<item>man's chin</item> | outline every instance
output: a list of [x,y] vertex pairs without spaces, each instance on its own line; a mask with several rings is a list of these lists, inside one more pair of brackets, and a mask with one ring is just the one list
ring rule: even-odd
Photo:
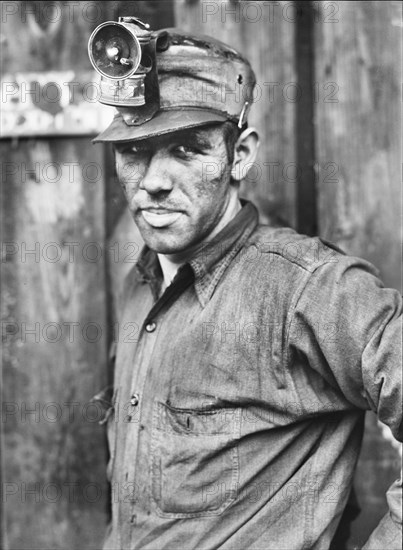
[[166,243],[156,242],[153,240],[144,240],[145,244],[152,250],[158,254],[170,255],[177,254],[185,253],[188,247],[186,246],[171,245]]
[[140,232],[145,244],[153,251],[159,254],[171,254],[184,253],[191,245],[191,243],[183,242],[172,235],[168,235],[168,231],[161,229],[143,230],[143,228],[139,227]]
[[191,254],[202,238],[202,235],[194,235],[190,226],[187,227],[183,224],[161,228],[153,228],[142,219],[135,220],[144,242],[150,249],[159,254],[172,255],[183,255],[186,257],[188,252]]

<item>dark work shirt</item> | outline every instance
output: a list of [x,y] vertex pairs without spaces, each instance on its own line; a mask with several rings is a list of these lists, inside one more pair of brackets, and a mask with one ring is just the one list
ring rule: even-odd
[[[112,487],[112,525],[105,548],[122,549],[296,549],[328,549],[348,498],[362,438],[365,411],[371,408],[401,442],[401,298],[398,291],[384,288],[370,263],[347,255],[318,239],[300,235],[290,229],[259,225],[256,207],[246,202],[236,217],[180,271],[160,297],[162,277],[157,255],[145,247],[137,266],[127,276],[119,325],[114,388],[113,411],[107,422],[111,456],[108,469]],[[386,517],[368,548],[392,548],[398,531],[399,516],[395,488],[389,496],[392,514]]]

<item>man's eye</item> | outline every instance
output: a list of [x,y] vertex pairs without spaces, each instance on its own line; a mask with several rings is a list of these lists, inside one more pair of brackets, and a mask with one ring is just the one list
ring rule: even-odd
[[127,146],[123,146],[117,147],[117,149],[120,154],[127,155],[142,155],[147,154],[147,149],[144,147],[136,145],[129,145],[131,146],[125,145]]
[[196,155],[200,152],[198,150],[192,147],[184,145],[177,145],[174,147],[174,151],[178,156],[183,157],[187,157],[195,155]]

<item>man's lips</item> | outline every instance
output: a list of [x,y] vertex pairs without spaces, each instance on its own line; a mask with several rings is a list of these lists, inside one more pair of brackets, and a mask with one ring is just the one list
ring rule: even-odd
[[157,208],[148,208],[141,210],[142,215],[146,222],[150,225],[157,228],[167,227],[173,224],[182,214],[182,212],[176,210]]

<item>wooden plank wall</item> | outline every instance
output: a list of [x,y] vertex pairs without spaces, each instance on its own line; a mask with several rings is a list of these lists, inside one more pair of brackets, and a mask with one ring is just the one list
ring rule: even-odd
[[[103,532],[97,525],[105,525],[107,490],[105,471],[106,452],[103,432],[96,422],[100,413],[89,404],[90,399],[106,382],[106,318],[104,260],[92,261],[103,247],[105,227],[103,222],[104,196],[102,181],[89,184],[77,175],[74,181],[70,180],[66,168],[57,184],[48,181],[38,169],[49,163],[77,163],[82,166],[91,161],[102,165],[102,154],[94,155],[86,137],[74,140],[24,141],[14,148],[7,143],[1,143],[0,155],[19,169],[13,176],[9,176],[2,187],[2,199],[4,223],[3,250],[7,253],[2,275],[3,363],[3,482],[8,548],[98,548]],[[23,174],[26,170],[38,173],[38,178]],[[69,247],[66,243],[78,243]]]
[[[400,78],[398,68],[400,5],[396,2],[251,2],[179,0],[173,2],[90,2],[98,6],[91,18],[72,2],[63,2],[62,21],[55,25],[43,20],[45,2],[33,2],[37,25],[21,20],[23,2],[13,2],[19,8],[1,29],[6,46],[1,70],[88,69],[86,43],[92,28],[103,21],[129,14],[140,16],[158,28],[175,24],[190,31],[208,33],[245,51],[255,69],[260,89],[249,121],[260,130],[262,142],[256,166],[244,186],[244,195],[257,203],[264,221],[279,216],[292,225],[310,233],[317,227],[321,235],[340,244],[346,250],[375,262],[388,285],[399,286],[399,232],[390,228],[399,226],[399,163],[398,94]],[[2,317],[6,324],[3,358],[4,401],[9,405],[7,422],[3,423],[5,451],[1,481],[9,483],[6,522],[9,548],[98,548],[107,518],[107,493],[104,473],[106,454],[103,430],[78,414],[71,423],[63,405],[63,418],[51,423],[56,408],[42,409],[49,403],[79,402],[81,412],[94,392],[110,377],[106,356],[114,307],[125,273],[132,267],[142,241],[126,209],[114,174],[111,148],[91,147],[89,138],[7,141],[1,142],[3,241],[12,243],[2,261]],[[370,418],[356,480],[359,501],[366,507],[366,514],[355,522],[348,548],[361,544],[385,509],[384,490],[398,474],[398,454],[382,437],[375,421]],[[71,183],[65,171],[55,185],[25,171],[50,162],[78,163],[79,169],[93,161],[104,168],[101,179],[90,184],[80,176]],[[93,320],[108,328],[94,344],[81,336],[70,343],[66,330],[56,343],[48,342],[62,323],[78,322],[80,329]],[[80,242],[75,261],[50,262],[22,252],[39,246],[40,256],[49,242],[62,243],[63,254],[68,254],[67,242]],[[96,242],[110,251],[93,263],[79,254],[87,242]],[[34,414],[22,413],[24,402],[27,409],[40,405],[39,423]],[[39,323],[39,343],[33,334],[21,334],[24,328],[33,328]],[[71,499],[68,483],[78,482],[78,495]],[[94,503],[93,482],[103,491]],[[55,503],[57,486],[65,492]]]
[[[100,548],[107,518],[108,490],[105,473],[107,455],[103,429],[96,423],[100,412],[89,404],[90,398],[106,384],[107,354],[105,262],[103,255],[105,232],[105,187],[102,150],[93,148],[89,136],[65,139],[51,137],[1,141],[2,241],[2,318],[3,324],[2,469],[4,520],[3,546],[10,549],[39,548]],[[7,73],[91,68],[84,48],[88,37],[96,23],[97,14],[90,5],[84,17],[76,5],[75,13],[59,3],[60,15],[46,2],[2,2],[2,70]],[[97,173],[86,172],[91,162]]]
[[[315,23],[315,77],[320,88],[328,85],[327,97],[315,104],[316,153],[319,164],[333,163],[334,175],[318,185],[319,227],[321,235],[337,243],[349,253],[365,257],[379,268],[386,285],[401,289],[400,249],[401,235],[399,231],[401,210],[400,195],[401,169],[400,161],[401,149],[400,124],[401,106],[397,98],[400,93],[401,59],[401,2],[364,1],[364,2],[334,2],[337,10],[332,17],[338,20],[333,23]],[[330,10],[322,7],[317,16],[318,21],[324,21]]]

